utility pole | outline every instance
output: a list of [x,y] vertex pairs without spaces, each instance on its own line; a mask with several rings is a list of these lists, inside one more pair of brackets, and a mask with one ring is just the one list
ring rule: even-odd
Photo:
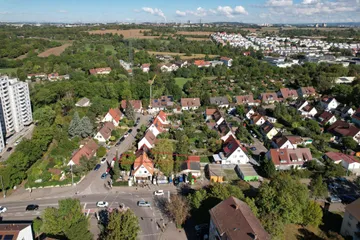
[[5,199],[6,197],[6,193],[4,188],[2,176],[0,175],[1,182],[2,186],[2,190],[4,195],[3,195]]

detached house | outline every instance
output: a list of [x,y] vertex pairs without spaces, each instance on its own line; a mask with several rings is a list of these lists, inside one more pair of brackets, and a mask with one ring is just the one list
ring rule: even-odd
[[134,162],[133,167],[133,171],[132,169],[131,175],[136,183],[147,182],[151,181],[154,173],[154,166],[153,162],[148,156],[145,151],[140,151],[137,157]]
[[156,137],[151,130],[147,130],[144,137],[138,142],[138,150],[145,149],[151,149],[153,148],[156,141]]
[[336,164],[341,164],[347,170],[351,171],[357,175],[360,173],[360,164],[359,160],[355,157],[350,155],[347,155],[343,153],[337,152],[327,152],[324,157],[331,160],[332,161]]
[[194,110],[198,109],[201,105],[200,102],[200,98],[181,98],[181,109],[184,110]]
[[254,105],[259,105],[259,102],[255,101],[252,94],[248,95],[238,96],[235,97],[236,101],[236,104],[239,105],[247,105],[251,106]]
[[272,145],[274,148],[285,149],[297,149],[297,147],[298,145],[303,143],[302,137],[298,136],[289,135],[291,136],[280,135],[282,136],[276,136],[273,138]]
[[345,104],[340,104],[335,110],[335,114],[339,115],[342,118],[351,117],[355,112],[355,111],[352,107],[348,106]]
[[194,65],[198,67],[199,68],[201,68],[206,67],[204,68],[210,67],[211,63],[209,61],[199,60],[195,60],[194,63]]
[[278,91],[278,96],[279,96],[286,100],[287,99],[296,100],[298,98],[298,94],[296,90],[287,88],[281,88],[279,92]]
[[213,114],[217,111],[219,110],[211,108],[206,108],[204,115],[205,119],[206,122],[212,120],[213,118]]
[[[133,108],[135,112],[140,113],[144,110],[143,109],[141,100],[131,100],[129,101]],[[121,108],[124,113],[126,110],[126,102],[127,102],[126,100],[122,100],[121,103]]]
[[349,123],[345,122],[341,120],[338,120],[332,124],[328,129],[328,131],[336,136],[337,140],[339,140],[343,137],[348,136],[352,137],[357,143],[360,143],[360,129],[353,125]]
[[259,126],[263,125],[266,121],[266,118],[263,116],[257,113],[255,113],[251,115],[250,118],[251,122],[250,120],[251,123],[256,125]]
[[231,67],[232,65],[233,59],[226,57],[221,57],[220,60],[222,62],[228,67]]
[[331,111],[336,109],[340,104],[335,98],[331,97],[323,97],[320,102],[322,107],[325,111]]
[[323,126],[330,125],[337,121],[336,117],[331,113],[329,112],[325,111],[319,115],[318,118],[319,123]]
[[236,198],[231,196],[218,204],[209,211],[210,213],[209,240],[270,240],[271,236],[266,232],[258,218],[254,215],[249,206],[244,202]]
[[150,70],[150,64],[148,63],[144,63],[146,64],[142,64],[140,68],[141,68],[141,69],[144,73],[148,73]]
[[96,155],[96,152],[98,148],[98,144],[92,139],[91,139],[84,145],[79,147],[81,148],[75,152],[72,156],[68,164],[67,164],[68,166],[73,165],[80,165],[80,160],[83,156],[84,157],[89,160],[91,158]]
[[115,108],[111,108],[109,111],[102,120],[102,122],[111,122],[115,125],[113,126],[118,126],[120,122],[120,121],[123,117],[123,115],[120,110],[121,109]]
[[81,98],[75,105],[77,107],[89,107],[91,104],[90,100],[88,98],[84,97],[85,98]]
[[312,118],[318,113],[315,107],[314,107],[307,102],[309,101],[302,101],[297,105],[297,109],[300,113],[303,116],[308,118]]
[[233,136],[230,136],[224,143],[223,151],[218,154],[213,155],[214,160],[216,163],[227,164],[245,164],[249,162],[250,160],[248,156],[245,153],[241,146],[239,141]]
[[349,239],[358,240],[359,240],[360,212],[360,198],[355,201],[349,204],[345,207],[345,211],[344,216],[343,218],[340,232],[342,236],[349,236]]
[[276,93],[268,92],[270,93],[262,93],[261,96],[261,101],[266,104],[272,104],[276,102],[279,102],[279,100]]
[[313,159],[309,148],[298,148],[296,149],[270,149],[270,151],[266,154],[267,158],[273,162],[277,170],[289,170],[292,168],[302,168],[304,163]]
[[262,134],[267,137],[267,138],[271,140],[273,137],[279,133],[279,129],[274,126],[273,124],[268,121],[265,122],[265,123],[261,125],[260,129]]
[[179,67],[175,64],[167,63],[169,64],[161,64],[159,65],[161,72],[170,72],[177,71]]
[[227,97],[210,97],[210,103],[211,105],[215,105],[221,108],[228,108],[229,106],[229,101]]
[[314,97],[317,95],[315,90],[314,88],[310,86],[311,87],[300,87],[297,91],[299,96],[304,97],[302,98]]
[[200,157],[201,156],[188,156],[188,159],[181,164],[180,169],[180,174],[183,174],[188,175],[190,172],[193,176],[197,177],[199,177],[201,176]]
[[104,143],[110,139],[111,135],[111,133],[115,128],[114,124],[111,122],[105,122],[101,129],[99,131],[95,136],[94,139],[98,140],[100,143]]

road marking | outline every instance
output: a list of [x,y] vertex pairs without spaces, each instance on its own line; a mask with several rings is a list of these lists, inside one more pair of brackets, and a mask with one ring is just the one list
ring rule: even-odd
[[86,208],[87,202],[86,204],[85,202],[83,210],[84,209],[85,211]]

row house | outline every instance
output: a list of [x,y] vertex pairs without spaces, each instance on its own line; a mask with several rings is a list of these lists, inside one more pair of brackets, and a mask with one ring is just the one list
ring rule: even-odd
[[236,104],[239,105],[247,105],[252,106],[254,105],[257,106],[261,104],[256,100],[255,101],[252,94],[248,94],[250,95],[237,96],[235,97],[236,101]]
[[213,105],[218,106],[220,108],[228,108],[229,106],[229,101],[227,97],[223,96],[224,97],[210,97],[210,104]]
[[298,94],[298,96],[305,98],[312,97],[316,97],[317,95],[316,91],[313,87],[309,86],[307,87],[301,87],[297,90]]
[[111,122],[105,122],[99,131],[95,136],[94,139],[98,140],[98,142],[103,143],[104,143],[110,139],[111,135],[111,133],[115,128],[114,124]]
[[277,94],[273,92],[268,92],[270,93],[262,93],[261,95],[261,99],[262,103],[267,104],[272,104],[276,102],[279,102],[280,101],[278,97],[277,98]]
[[174,104],[173,96],[162,96],[158,99],[152,99],[150,105],[150,109],[149,107],[148,112],[152,114],[157,113],[161,111],[163,111],[169,108],[173,108]]
[[198,109],[201,105],[200,100],[200,98],[181,98],[181,110],[194,110]]
[[94,68],[89,70],[90,75],[106,75],[110,74],[110,73],[112,69],[110,67],[106,67],[104,68]]
[[281,88],[279,92],[278,91],[278,96],[281,97],[286,100],[286,99],[297,100],[298,98],[298,94],[296,90],[287,88]]
[[266,155],[266,157],[274,163],[276,169],[279,170],[289,170],[293,168],[303,168],[304,163],[313,159],[309,148],[299,148],[295,149],[270,149],[270,150]]
[[[140,100],[129,100],[130,103],[134,110],[134,112],[141,113],[142,113],[143,109],[142,105],[142,101]],[[126,110],[126,106],[127,102],[126,100],[122,100],[121,103],[121,108],[124,113]]]
[[124,116],[120,110],[121,109],[115,108],[111,108],[109,111],[102,120],[101,122],[112,122],[117,128],[118,124],[119,126],[120,120],[122,120]]

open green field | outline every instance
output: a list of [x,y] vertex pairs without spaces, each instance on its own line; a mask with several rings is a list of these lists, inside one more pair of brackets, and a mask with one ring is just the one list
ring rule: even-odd
[[175,81],[178,86],[182,89],[186,82],[193,80],[193,78],[186,78],[178,77],[180,78],[175,78]]
[[[113,53],[111,54],[115,54],[116,52],[114,46],[110,44],[104,44],[104,46],[105,52],[110,51]],[[87,51],[91,51],[90,44],[86,44],[85,47]]]
[[3,68],[5,69],[0,69],[0,74],[10,74],[11,72],[16,73],[17,69],[18,68]]

